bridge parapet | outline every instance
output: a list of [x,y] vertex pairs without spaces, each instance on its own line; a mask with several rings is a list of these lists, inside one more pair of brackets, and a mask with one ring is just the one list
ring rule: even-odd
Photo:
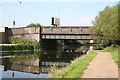
[[88,27],[42,27],[41,29],[41,33],[44,34],[90,34],[90,28]]
[[15,34],[13,35],[20,34],[31,34],[40,33],[40,27],[23,27],[19,28],[11,28],[10,30],[10,28],[7,30],[9,34]]
[[31,40],[35,40],[39,42],[40,40],[40,28],[42,27],[22,27],[20,28],[8,28],[6,31],[8,39],[10,36],[11,36],[23,38]]

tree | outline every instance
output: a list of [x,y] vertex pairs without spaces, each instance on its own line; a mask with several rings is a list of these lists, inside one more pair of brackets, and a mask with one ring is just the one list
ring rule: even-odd
[[105,9],[100,12],[99,13],[95,18],[95,20],[93,22],[94,27],[91,28],[92,35],[96,37],[96,39],[101,40],[103,40],[105,42],[112,43],[110,42],[115,43],[119,43],[120,42],[120,38],[119,31],[118,31],[120,28],[119,23],[118,25],[118,20],[120,20],[120,17],[118,16],[119,14],[118,15],[119,9],[118,8],[120,5],[120,4],[118,4],[116,5],[111,7],[107,6]]
[[29,27],[38,27],[43,26],[41,24],[37,23],[32,23],[26,26]]

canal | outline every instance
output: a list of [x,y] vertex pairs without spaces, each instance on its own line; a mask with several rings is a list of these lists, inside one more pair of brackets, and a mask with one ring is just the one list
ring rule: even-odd
[[51,68],[54,67],[56,67],[56,69],[61,69],[63,67],[67,66],[71,64],[71,61],[80,56],[86,54],[86,53],[89,49],[89,45],[81,45],[81,43],[79,41],[71,40],[62,41],[58,40],[45,40],[41,42],[41,45],[40,50],[32,51],[26,51],[16,52],[14,51],[10,52],[2,52],[2,56],[0,58],[2,62],[0,64],[4,66],[0,66],[0,78],[49,78],[49,73],[51,72]]

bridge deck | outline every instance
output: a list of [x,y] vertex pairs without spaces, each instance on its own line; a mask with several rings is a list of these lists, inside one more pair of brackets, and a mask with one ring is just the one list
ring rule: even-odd
[[86,40],[92,40],[93,38],[89,35],[84,35],[76,34],[78,35],[72,34],[42,34],[41,37],[41,39],[73,39]]
[[41,30],[41,39],[74,39],[85,40],[89,40],[93,39],[90,35],[90,28],[88,27],[42,27]]
[[41,33],[44,34],[90,34],[90,30],[89,27],[42,27],[41,29]]
[[29,27],[13,28],[5,28],[5,35],[6,37],[5,38],[7,43],[8,38],[12,36],[17,37],[23,38],[31,40],[37,40],[38,42],[42,39],[70,39],[85,40],[91,40],[95,38],[91,37],[90,32],[90,25],[89,27],[85,26],[78,26],[80,27],[72,26],[63,26],[57,27],[47,26],[43,26],[41,27]]

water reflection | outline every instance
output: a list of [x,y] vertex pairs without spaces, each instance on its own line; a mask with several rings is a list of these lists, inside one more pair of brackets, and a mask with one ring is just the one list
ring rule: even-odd
[[[3,71],[1,76],[0,74],[0,77],[2,80],[12,80],[14,80],[12,79],[13,78],[17,78],[16,79],[14,79],[15,80],[18,80],[18,78],[22,78],[21,80],[24,80],[23,77],[24,78],[26,79],[25,80],[31,80],[29,79],[32,78],[30,79],[33,80],[33,78],[37,79],[35,78],[48,78],[50,76],[47,74],[35,74],[23,72],[16,71],[6,70],[8,71]],[[4,69],[0,67],[1,72],[2,70]],[[8,79],[3,79],[5,78],[6,78]],[[13,75],[14,72],[14,77]],[[28,79],[25,78],[30,78]],[[1,77],[2,77],[3,78],[1,78]],[[39,80],[40,79],[38,79],[38,80]]]
[[[25,54],[21,52],[21,54],[24,54],[22,55],[14,55],[13,57],[3,58],[2,59],[2,66],[3,64],[5,68],[3,69],[6,71],[8,70],[19,71],[31,73],[35,73],[38,74],[42,73],[46,73],[50,71],[51,66],[55,65],[59,67],[63,67],[69,65],[71,60],[72,60],[78,56],[82,55],[81,54],[77,52],[75,53],[76,52],[71,52],[67,53],[69,52],[64,52],[61,54],[60,55],[56,54],[41,54],[41,52],[38,56],[38,52],[35,52],[31,54],[29,54],[23,55]],[[16,53],[11,53],[14,54]]]
[[[88,50],[89,48],[89,46],[81,46],[80,48],[80,43],[79,45],[76,41],[76,44],[73,40],[72,42],[66,41],[64,41],[64,45],[62,41],[58,41],[54,40],[52,41],[48,40],[44,40],[44,42],[43,40],[41,46],[42,52],[41,50],[39,51],[35,51],[19,52],[3,52],[2,55],[3,56],[5,57],[0,59],[2,59],[2,63],[0,65],[4,65],[4,71],[10,71],[8,70],[17,71],[31,73],[37,74],[46,73],[50,72],[52,66],[54,66],[54,65],[59,68],[64,67],[70,64],[71,60],[72,60],[79,56],[83,54],[83,50],[86,49]],[[75,43],[73,45],[73,42]],[[10,56],[12,57],[7,57]]]

